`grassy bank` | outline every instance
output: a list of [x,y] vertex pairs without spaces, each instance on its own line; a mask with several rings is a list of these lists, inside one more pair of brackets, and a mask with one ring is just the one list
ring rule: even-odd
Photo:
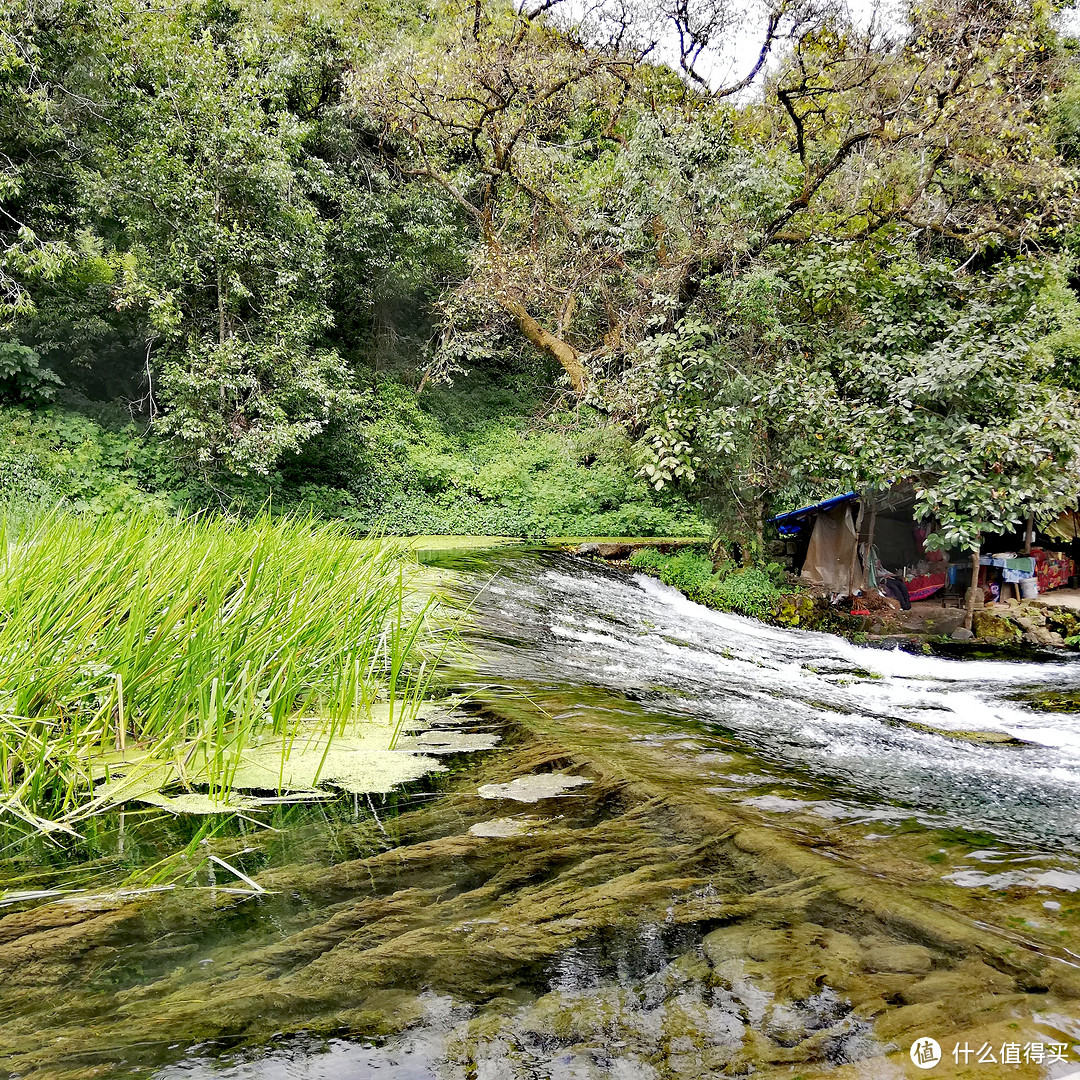
[[643,548],[633,552],[629,559],[630,566],[650,574],[682,592],[690,599],[705,606],[767,621],[774,621],[780,613],[784,598],[785,572],[779,564],[744,567],[729,561],[716,564],[705,548],[692,548],[668,556],[653,548]]
[[379,701],[391,729],[417,705],[426,670],[418,654],[433,634],[428,607],[408,600],[400,549],[382,539],[357,540],[340,526],[286,518],[249,520],[172,518],[150,513],[83,515],[56,512],[21,520],[8,516],[0,531],[0,810],[38,827],[73,823],[126,797],[115,779],[137,768],[164,786],[226,796],[248,749],[270,739],[284,765],[295,745],[300,723],[317,723],[327,735],[370,713]]

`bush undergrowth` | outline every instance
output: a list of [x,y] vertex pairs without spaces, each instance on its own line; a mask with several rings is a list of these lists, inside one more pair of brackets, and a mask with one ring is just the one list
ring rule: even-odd
[[620,426],[590,407],[563,402],[540,377],[479,372],[456,380],[453,386],[428,388],[422,395],[388,377],[375,383],[362,409],[332,426],[323,439],[315,440],[285,475],[296,483],[295,494],[320,512],[347,520],[366,530],[378,522],[390,533],[408,535],[429,533],[520,536],[707,535],[709,529],[697,508],[680,493],[655,494],[640,476],[629,438]]
[[784,578],[783,568],[774,562],[763,567],[738,567],[729,561],[716,569],[709,555],[701,549],[685,549],[672,555],[666,555],[653,548],[635,550],[628,559],[631,566],[649,573],[682,592],[691,600],[706,606],[762,620],[769,620],[775,615],[783,594],[780,586]]
[[477,372],[449,386],[428,387],[422,395],[396,378],[381,375],[326,430],[270,475],[208,473],[185,467],[168,444],[116,406],[98,405],[68,393],[50,407],[0,406],[0,499],[60,503],[80,512],[101,513],[145,509],[197,511],[206,508],[250,515],[265,510],[339,520],[362,534],[377,528],[394,535],[461,534],[537,537],[565,535],[707,535],[709,529],[701,512],[679,492],[654,493],[639,475],[631,441],[621,427],[592,408],[565,403],[540,373]]

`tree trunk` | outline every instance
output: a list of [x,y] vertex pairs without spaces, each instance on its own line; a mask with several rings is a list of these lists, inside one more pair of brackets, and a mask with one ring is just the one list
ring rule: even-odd
[[579,397],[584,395],[587,381],[585,369],[578,353],[569,343],[546,330],[530,315],[521,302],[511,298],[502,298],[499,302],[504,309],[514,317],[522,333],[531,344],[557,361],[566,372],[576,393]]
[[1034,514],[1033,512],[1028,515],[1023,552],[1026,555],[1030,554],[1033,545],[1034,535]]
[[216,285],[219,325],[219,344],[223,346],[226,340],[226,329],[225,302],[221,269],[217,270]]
[[963,625],[967,631],[972,629],[980,569],[981,540],[972,547],[972,566],[970,584],[966,598],[965,618]]

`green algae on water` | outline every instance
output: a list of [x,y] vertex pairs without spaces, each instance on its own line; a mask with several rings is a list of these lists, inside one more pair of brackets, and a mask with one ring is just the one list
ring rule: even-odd
[[[483,751],[493,748],[499,740],[496,734],[425,727],[414,720],[411,735],[400,738],[388,704],[371,708],[372,718],[341,725],[318,719],[297,720],[288,736],[264,738],[243,748],[231,765],[226,791],[217,789],[202,746],[196,742],[185,756],[185,746],[167,762],[148,754],[106,754],[94,763],[94,776],[102,780],[94,790],[95,800],[102,808],[137,801],[179,813],[213,813],[254,808],[268,801],[252,793],[268,793],[293,800],[317,799],[341,791],[357,794],[389,793],[400,785],[446,769],[434,755]],[[449,715],[444,706],[433,702],[424,711],[446,723]]]

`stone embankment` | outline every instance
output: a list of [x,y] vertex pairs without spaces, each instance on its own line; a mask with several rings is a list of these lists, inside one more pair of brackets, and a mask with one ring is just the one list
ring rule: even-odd
[[633,551],[643,548],[654,548],[664,554],[669,554],[680,548],[701,546],[708,542],[701,537],[677,538],[646,538],[589,541],[568,547],[574,554],[594,557],[609,561],[622,561],[628,559]]
[[1061,648],[1076,647],[1080,629],[1080,611],[1064,606],[1054,606],[1050,598],[1038,601],[1022,601],[1012,600],[1002,603],[993,603],[975,612],[973,626],[976,639],[990,643],[1023,644],[1038,648]]

